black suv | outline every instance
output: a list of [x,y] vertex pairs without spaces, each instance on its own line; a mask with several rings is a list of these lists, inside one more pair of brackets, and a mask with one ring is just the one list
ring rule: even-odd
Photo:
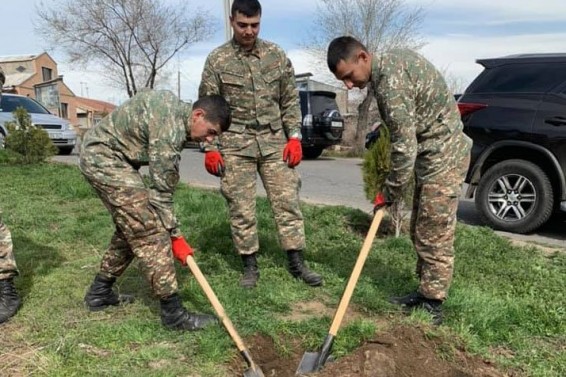
[[339,111],[336,99],[336,93],[328,91],[312,91],[300,90],[299,92],[302,117],[302,143],[303,155],[305,159],[315,159],[319,157],[324,149],[330,146],[341,143],[344,126],[344,120]]
[[459,98],[458,104],[464,125],[464,130],[473,140],[471,164],[466,179],[469,186],[466,196],[475,198],[476,206],[486,222],[494,228],[517,233],[528,233],[543,225],[555,211],[566,210],[566,54],[523,54],[476,61],[485,68]]

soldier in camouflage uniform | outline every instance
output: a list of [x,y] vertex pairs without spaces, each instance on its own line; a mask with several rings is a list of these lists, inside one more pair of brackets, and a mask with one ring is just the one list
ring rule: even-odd
[[[13,245],[10,231],[3,222],[1,209],[0,211],[0,324],[4,323],[16,313],[20,306],[21,302],[14,285],[13,278],[19,274],[13,252]],[[5,81],[5,74],[0,66],[0,102],[1,100],[1,89]]]
[[375,57],[358,41],[350,37],[339,37],[332,41],[328,49],[327,61],[330,71],[350,89],[354,87],[363,88],[370,82],[376,97],[381,117],[390,130],[391,146],[391,169],[385,183],[384,191],[376,196],[375,205],[376,209],[402,199],[404,190],[414,175],[415,188],[410,228],[411,238],[417,253],[417,273],[421,283],[416,291],[406,296],[391,298],[392,302],[410,309],[421,307],[433,314],[433,323],[439,324],[442,320],[441,304],[446,298],[453,274],[454,254],[453,246],[458,200],[470,159],[471,140],[463,132],[463,126],[455,101],[442,76],[431,63],[417,53],[407,50],[394,50]]
[[[160,299],[162,324],[171,329],[186,330],[198,330],[215,321],[213,316],[186,312],[179,298],[174,266],[171,253],[185,265],[187,255],[192,255],[192,250],[180,233],[179,226],[173,211],[173,194],[179,179],[180,154],[188,137],[198,141],[211,140],[228,127],[230,115],[229,106],[221,96],[207,96],[194,103],[193,107],[181,101],[169,91],[154,91],[144,90],[116,109],[96,126],[87,132],[83,138],[80,156],[80,169],[99,196],[111,214],[116,227],[108,249],[102,259],[100,269],[85,297],[86,307],[92,311],[102,310],[110,306],[131,302],[132,296],[116,294],[112,289],[113,284],[135,257],[139,260],[141,270],[156,296]],[[138,169],[143,165],[149,165],[149,184],[145,183]]]
[[259,276],[256,255],[259,250],[256,214],[256,174],[260,175],[273,211],[280,242],[288,257],[290,274],[312,286],[322,285],[322,277],[308,269],[303,260],[303,251],[305,247],[304,223],[299,204],[300,177],[294,168],[302,159],[300,123],[301,115],[292,64],[280,47],[270,42],[257,38],[260,29],[261,5],[257,0],[235,0],[232,5],[230,18],[235,38],[211,52],[206,61],[199,90],[199,95],[221,94],[229,103],[232,111],[232,125],[220,138],[220,145],[206,145],[205,164],[208,172],[221,177],[221,190],[228,203],[233,241],[237,252],[242,257],[244,273],[239,285],[245,288],[255,287]]

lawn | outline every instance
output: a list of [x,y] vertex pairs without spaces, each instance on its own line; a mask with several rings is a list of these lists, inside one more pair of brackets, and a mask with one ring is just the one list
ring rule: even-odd
[[[16,257],[21,274],[15,281],[24,303],[17,316],[1,327],[0,376],[228,376],[240,362],[236,347],[221,326],[196,333],[173,333],[160,326],[158,304],[133,263],[116,285],[119,291],[136,294],[137,301],[132,305],[99,313],[87,313],[82,301],[114,228],[108,213],[75,167],[53,163],[33,166],[0,165],[0,194],[4,220],[11,229]],[[338,357],[348,355],[377,332],[395,324],[423,329],[430,338],[441,338],[448,345],[490,361],[504,374],[534,376],[566,376],[566,303],[564,293],[566,273],[565,252],[543,253],[534,247],[516,247],[487,228],[459,225],[457,230],[455,278],[445,309],[446,323],[438,328],[429,327],[426,314],[418,312],[407,317],[386,302],[389,296],[403,294],[415,289],[417,281],[413,274],[415,259],[410,241],[405,237],[395,239],[380,234],[375,241],[352,300],[355,318],[344,325],[336,339],[333,354]],[[242,262],[233,251],[225,202],[218,192],[180,185],[175,197],[177,214],[190,244],[197,249],[196,260],[241,336],[248,342],[259,337],[272,341],[279,357],[316,349],[325,337],[332,317],[371,221],[368,213],[345,207],[303,205],[307,238],[307,258],[311,267],[325,276],[325,286],[313,289],[291,278],[286,269],[286,259],[279,247],[270,209],[266,199],[257,198],[261,251],[259,259],[261,277],[259,286],[253,290],[242,290],[238,285]],[[183,301],[190,310],[212,313],[212,308],[199,286],[186,269],[176,263]],[[298,310],[310,303],[329,309],[316,314]],[[450,358],[453,354],[440,351],[439,357]]]

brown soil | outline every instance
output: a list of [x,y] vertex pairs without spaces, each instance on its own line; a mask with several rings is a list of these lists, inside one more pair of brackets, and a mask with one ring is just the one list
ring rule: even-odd
[[[520,376],[512,372],[505,373],[496,369],[490,362],[475,356],[470,356],[460,349],[454,348],[454,338],[444,342],[438,338],[427,337],[425,329],[398,324],[377,333],[374,338],[361,345],[357,350],[342,358],[327,363],[321,371],[307,375],[314,377],[501,377]],[[266,377],[294,377],[298,366],[305,351],[297,346],[297,342],[286,340],[292,345],[286,347],[287,356],[282,357],[282,353],[270,338],[259,336],[246,339],[247,345],[254,360],[261,368]],[[242,376],[246,365],[242,358],[234,359],[230,370],[233,376]]]

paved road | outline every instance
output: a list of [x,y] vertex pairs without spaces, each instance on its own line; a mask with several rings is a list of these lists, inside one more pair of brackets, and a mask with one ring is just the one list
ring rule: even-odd
[[[332,205],[343,205],[370,212],[371,208],[370,202],[364,197],[361,167],[361,159],[349,158],[323,158],[315,160],[305,160],[297,167],[302,179],[301,199],[305,202]],[[219,189],[219,179],[205,172],[203,160],[204,155],[195,149],[185,149],[182,154],[181,163],[181,181],[194,186]],[[566,249],[566,216],[560,216],[532,235],[520,235],[504,232],[496,232],[499,234],[520,241],[533,242]],[[471,200],[461,199],[457,216],[461,222],[472,225],[484,225]],[[55,160],[68,163],[77,163],[77,155],[70,156],[56,156]],[[258,178],[258,195],[265,196],[265,192]]]

